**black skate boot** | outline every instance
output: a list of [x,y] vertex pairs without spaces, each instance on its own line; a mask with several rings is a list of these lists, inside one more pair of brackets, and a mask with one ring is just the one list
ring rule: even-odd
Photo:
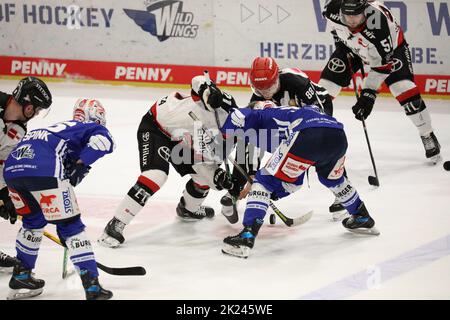
[[190,211],[185,208],[185,202],[184,197],[181,197],[180,201],[176,209],[177,214],[180,219],[184,221],[197,221],[202,219],[206,217],[207,218],[213,218],[215,213],[213,208],[205,206],[200,206],[199,211],[198,209],[195,213]]
[[223,242],[225,244],[222,250],[222,253],[242,258],[248,258],[251,250],[254,246],[255,239],[264,221],[256,218],[252,226],[244,226],[244,228],[238,235],[226,237]]
[[348,213],[343,205],[339,202],[338,198],[335,198],[335,200],[333,204],[329,207],[329,212],[331,213],[331,217],[332,221],[341,221],[345,218],[348,217]]
[[12,257],[0,251],[0,268],[11,268],[17,265],[21,265],[20,260],[14,257]]
[[123,235],[123,231],[126,225],[115,217],[109,221],[103,232],[102,236],[98,239],[98,243],[102,245],[107,247],[114,248],[119,247],[125,240]]
[[342,223],[345,228],[350,231],[356,233],[364,234],[379,235],[380,233],[375,227],[375,222],[369,214],[366,208],[364,203],[361,203],[358,209],[358,213],[350,216],[350,217],[343,220]]
[[43,292],[43,288],[45,284],[45,281],[40,279],[35,279],[32,275],[32,270],[25,269],[22,264],[14,266],[13,274],[10,280],[9,285],[10,291],[7,298],[8,300],[12,300],[23,299],[33,297],[39,295]]
[[113,294],[112,292],[101,287],[98,280],[98,277],[92,277],[87,270],[81,270],[80,275],[85,292],[86,296],[86,300],[107,300],[112,298]]
[[422,141],[426,152],[426,158],[430,160],[433,164],[437,164],[441,159],[440,152],[440,145],[436,137],[432,131],[429,135],[425,136],[421,136]]
[[226,217],[229,222],[229,223],[234,224],[238,222],[239,218],[236,206],[233,205],[233,199],[232,199],[230,194],[227,193],[227,194],[222,197],[220,202],[222,206],[221,213]]

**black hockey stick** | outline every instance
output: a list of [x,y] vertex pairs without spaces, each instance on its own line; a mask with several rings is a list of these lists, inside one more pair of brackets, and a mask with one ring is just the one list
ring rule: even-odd
[[[373,154],[368,134],[368,132],[366,124],[364,119],[362,116],[362,122],[366,140],[372,164],[374,170],[375,176],[369,176],[368,179],[369,184],[375,186],[379,187],[380,185],[377,171]],[[353,70],[352,58],[350,54],[347,55],[347,56],[349,64],[350,73],[351,75],[354,88],[355,95],[357,99],[359,99],[359,95],[355,77]],[[364,68],[362,66],[361,71],[364,79],[365,75]]]
[[[125,267],[121,268],[109,267],[102,264],[98,262],[96,262],[98,268],[103,271],[107,273],[112,275],[129,276],[142,276],[146,274],[146,272],[145,268],[139,266],[135,267]],[[65,248],[64,244],[61,241],[58,237],[46,231],[44,231],[44,236],[51,240],[57,244]],[[4,205],[2,200],[0,200],[0,206]]]
[[[142,276],[146,274],[146,272],[145,268],[139,266],[135,267],[125,267],[121,268],[111,267],[106,266],[98,262],[96,262],[99,269],[107,273],[112,275],[125,276]],[[65,247],[64,246],[58,237],[54,236],[54,235],[44,231],[44,236],[61,246]]]
[[[288,227],[297,226],[305,223],[310,220],[313,214],[312,210],[301,216],[293,219],[288,217],[281,212],[271,200],[269,204],[272,209]],[[241,166],[233,159],[227,156],[228,161],[230,161],[233,165],[246,179],[250,184],[253,184],[253,180]],[[190,111],[189,115],[193,120],[201,123],[200,119],[196,116],[194,112]],[[213,140],[215,139],[213,138],[202,124],[203,131],[208,134],[210,139]]]
[[[228,221],[232,224],[233,224],[237,223],[239,218],[238,217],[237,202],[237,198],[233,196],[230,194],[232,200],[233,214],[230,216],[226,217]],[[226,174],[227,174],[230,179],[232,175],[227,159],[225,159],[224,162]],[[208,70],[204,70],[204,76],[207,82],[207,86],[211,86],[211,81]],[[214,110],[214,114],[217,127],[220,133],[220,122],[217,110]]]

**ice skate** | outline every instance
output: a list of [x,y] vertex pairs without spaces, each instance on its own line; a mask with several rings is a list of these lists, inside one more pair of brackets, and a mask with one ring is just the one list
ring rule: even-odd
[[430,160],[432,164],[437,164],[442,159],[440,153],[440,145],[436,137],[432,131],[429,135],[425,136],[421,136],[422,141],[426,152],[426,158]]
[[86,300],[107,300],[112,298],[113,294],[111,291],[105,289],[99,284],[98,277],[92,277],[87,270],[81,270],[80,275],[85,292],[86,296]]
[[339,201],[336,197],[335,200],[333,204],[329,207],[329,211],[331,214],[331,220],[335,222],[340,221],[349,216],[348,213],[345,208]]
[[379,235],[380,233],[376,227],[375,229],[375,222],[369,214],[363,202],[360,206],[358,209],[358,213],[350,216],[342,221],[343,226],[349,231],[354,233],[374,235]]
[[200,206],[199,211],[198,209],[195,213],[190,211],[185,208],[185,201],[183,197],[182,196],[176,210],[178,218],[182,220],[183,221],[197,221],[201,220],[206,217],[207,218],[213,218],[215,213],[213,208],[206,206]]
[[17,265],[20,265],[20,260],[14,257],[12,257],[0,251],[0,271],[8,271],[8,270],[12,271],[12,268]]
[[226,237],[224,240],[224,245],[222,249],[222,253],[241,258],[248,258],[251,252],[251,249],[254,247],[255,239],[261,226],[262,226],[263,220],[256,219],[252,226],[245,226],[244,228],[238,235]]
[[228,193],[222,197],[220,202],[222,206],[221,213],[226,217],[229,222],[229,223],[234,224],[238,222],[239,218],[237,210],[235,210],[235,206],[233,206],[233,201],[230,195]]
[[43,292],[43,288],[45,284],[44,280],[34,278],[31,270],[25,269],[21,264],[15,266],[14,269],[13,274],[10,280],[9,285],[10,291],[7,298],[9,300],[14,300],[30,298],[39,295]]
[[98,240],[98,243],[106,247],[115,248],[119,247],[125,240],[123,235],[123,231],[126,225],[126,224],[122,222],[116,218],[112,218],[114,219],[110,220],[105,228],[103,233]]

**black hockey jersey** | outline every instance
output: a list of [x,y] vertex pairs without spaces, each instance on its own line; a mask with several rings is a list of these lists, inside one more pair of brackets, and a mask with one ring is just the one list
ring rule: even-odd
[[378,1],[371,1],[365,11],[366,21],[356,30],[351,30],[342,22],[342,18],[340,10],[342,0],[331,0],[326,5],[323,15],[329,22],[336,46],[344,46],[349,49],[352,53],[361,58],[364,63],[370,66],[371,69],[362,88],[377,90],[385,79],[389,76],[392,66],[392,57],[396,48],[402,45],[405,41],[403,31],[390,11]]

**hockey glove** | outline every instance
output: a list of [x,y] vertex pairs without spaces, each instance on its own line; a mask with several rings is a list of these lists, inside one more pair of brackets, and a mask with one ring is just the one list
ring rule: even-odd
[[377,91],[370,89],[363,89],[358,99],[356,104],[352,107],[352,109],[356,119],[361,121],[369,116],[373,108],[377,95]]
[[9,192],[7,187],[6,187],[0,190],[0,200],[4,203],[0,205],[0,216],[6,220],[10,220],[10,223],[13,224],[17,221],[17,214],[15,208],[15,207],[9,196]]
[[220,168],[219,168],[215,171],[213,180],[215,185],[218,190],[221,190],[226,189],[233,197],[237,198],[240,194],[241,188],[236,178],[228,175],[226,171]]
[[236,103],[233,97],[227,93],[222,91],[213,83],[209,85],[203,84],[200,86],[199,95],[201,97],[202,101],[206,107],[209,111],[213,111],[220,108],[224,109],[229,114],[230,109],[237,107]]
[[75,187],[76,186],[82,181],[89,172],[91,168],[90,166],[87,166],[83,163],[76,163],[73,168],[69,174],[69,181],[71,185]]

